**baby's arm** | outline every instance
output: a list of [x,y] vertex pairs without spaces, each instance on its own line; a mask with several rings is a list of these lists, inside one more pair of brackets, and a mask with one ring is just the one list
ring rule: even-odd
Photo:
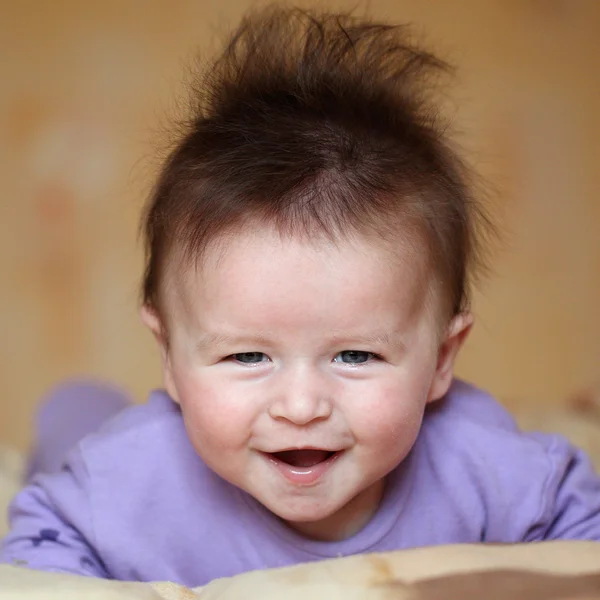
[[546,484],[542,501],[539,521],[531,529],[527,541],[564,539],[593,540],[600,541],[600,478],[595,471],[589,458],[584,452],[572,446],[562,437],[542,434],[530,434],[546,446],[550,469]]
[[57,474],[38,476],[17,495],[11,504],[9,514],[11,529],[8,535],[2,542],[0,553],[0,562],[21,565],[34,569],[109,578],[108,574],[94,548],[94,537],[88,487],[88,476],[80,454],[72,454],[69,463]]

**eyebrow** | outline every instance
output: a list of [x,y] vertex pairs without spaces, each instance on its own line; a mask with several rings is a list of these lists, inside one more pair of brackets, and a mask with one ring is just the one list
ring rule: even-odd
[[364,334],[332,336],[331,343],[340,345],[346,343],[350,345],[355,344],[394,346],[405,348],[406,345],[400,332],[383,331],[365,335]]
[[263,346],[272,344],[266,335],[237,335],[220,332],[222,333],[207,333],[201,336],[196,345],[197,348],[201,350],[213,346],[218,346],[232,344],[257,344]]
[[[221,332],[207,333],[202,335],[196,344],[196,347],[201,350],[214,346],[241,344],[251,346],[254,344],[261,346],[270,346],[274,344],[267,334],[249,335],[238,335]],[[398,346],[402,348],[407,347],[399,332],[391,332],[383,331],[370,334],[342,335],[332,335],[327,341],[332,345],[340,345],[347,344],[350,346],[358,344],[371,345]]]

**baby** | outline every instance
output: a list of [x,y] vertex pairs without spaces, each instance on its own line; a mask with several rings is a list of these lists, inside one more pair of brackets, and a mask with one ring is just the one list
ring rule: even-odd
[[[471,195],[464,167],[445,139],[428,96],[428,82],[445,64],[406,42],[404,29],[341,16],[272,8],[246,18],[203,81],[194,119],[165,164],[144,217],[147,257],[141,315],[160,347],[165,389],[152,392],[146,405],[129,407],[74,447],[54,472],[36,474],[14,500],[10,510],[11,530],[3,545],[1,560],[40,569],[126,580],[171,580],[191,587],[246,571],[359,553],[459,542],[524,542],[557,539],[600,540],[600,482],[586,456],[558,436],[521,433],[505,410],[488,395],[452,377],[455,359],[471,327],[468,285],[478,264],[483,217]],[[114,402],[113,391],[82,387],[80,407],[89,393]]]

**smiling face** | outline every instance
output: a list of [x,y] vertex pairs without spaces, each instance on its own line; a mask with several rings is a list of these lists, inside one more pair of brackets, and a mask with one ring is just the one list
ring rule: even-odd
[[[381,498],[385,476],[406,457],[418,434],[426,404],[443,396],[451,383],[453,360],[471,323],[467,316],[456,317],[445,335],[440,336],[439,312],[429,300],[431,282],[424,265],[407,251],[390,252],[383,245],[363,240],[332,242],[285,239],[268,230],[236,234],[208,252],[201,266],[171,278],[164,303],[169,315],[165,329],[151,310],[143,309],[143,317],[162,345],[165,385],[172,398],[180,404],[189,438],[199,455],[218,475],[244,490],[297,530],[316,539],[339,539],[353,534],[372,517]],[[161,335],[168,329],[168,346]]]

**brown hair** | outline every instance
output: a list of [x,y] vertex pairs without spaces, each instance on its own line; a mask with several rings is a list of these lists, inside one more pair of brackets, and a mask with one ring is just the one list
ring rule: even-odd
[[249,223],[266,223],[287,234],[324,234],[334,239],[349,232],[374,233],[387,239],[417,232],[437,279],[442,283],[450,315],[465,310],[469,301],[469,278],[480,262],[478,224],[487,220],[473,199],[466,168],[445,138],[445,129],[430,99],[432,77],[449,70],[447,64],[409,42],[407,27],[376,23],[344,15],[272,7],[246,16],[221,55],[194,85],[193,117],[162,170],[142,221],[147,253],[142,301],[158,311],[164,269],[176,248],[189,263],[199,259],[209,243],[225,233]]

